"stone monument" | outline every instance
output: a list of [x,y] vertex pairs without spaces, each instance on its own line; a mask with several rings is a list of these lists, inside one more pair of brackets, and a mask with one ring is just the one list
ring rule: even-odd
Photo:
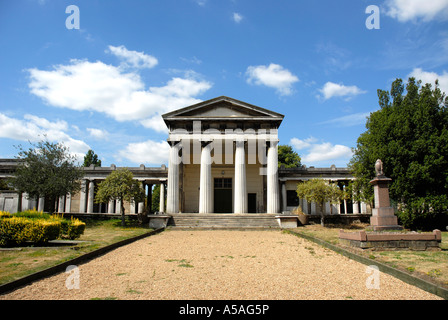
[[403,232],[403,227],[398,225],[398,220],[393,207],[390,206],[389,191],[389,185],[392,180],[384,175],[382,161],[378,159],[375,164],[376,177],[370,181],[374,188],[375,208],[372,209],[372,215],[370,221],[370,226],[359,232],[346,232],[340,229],[339,238],[343,244],[364,249],[385,250],[403,250],[407,249],[414,250],[440,250],[441,236],[441,231],[436,229],[431,233]]
[[393,207],[390,206],[389,191],[389,185],[392,180],[384,175],[382,162],[379,158],[375,164],[376,177],[370,181],[374,188],[374,200],[375,208],[372,209],[372,215],[370,221],[372,231],[393,230],[399,230],[404,229],[398,225],[398,220]]

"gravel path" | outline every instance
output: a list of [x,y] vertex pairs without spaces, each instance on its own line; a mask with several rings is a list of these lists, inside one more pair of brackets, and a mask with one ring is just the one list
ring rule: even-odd
[[366,280],[373,275],[366,266],[298,237],[278,231],[195,231],[168,230],[158,234],[132,243],[79,266],[79,289],[67,289],[66,283],[69,273],[63,273],[42,280],[0,297],[0,299],[85,299],[100,298],[173,300],[178,299],[220,299],[229,300],[242,299],[292,300],[305,299],[441,299],[436,296],[414,287],[386,274],[379,273],[379,289],[367,289]]

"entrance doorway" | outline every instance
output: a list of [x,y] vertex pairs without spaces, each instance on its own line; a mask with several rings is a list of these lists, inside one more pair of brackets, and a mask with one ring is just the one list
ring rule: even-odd
[[233,213],[232,204],[232,178],[214,178],[214,213]]
[[256,213],[257,211],[256,193],[248,193],[248,213]]

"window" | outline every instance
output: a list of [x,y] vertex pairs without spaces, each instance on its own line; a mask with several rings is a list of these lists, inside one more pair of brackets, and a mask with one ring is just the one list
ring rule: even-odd
[[287,190],[287,206],[290,207],[297,207],[299,204],[299,199],[295,190]]
[[215,178],[214,181],[214,188],[217,189],[232,189],[232,178]]

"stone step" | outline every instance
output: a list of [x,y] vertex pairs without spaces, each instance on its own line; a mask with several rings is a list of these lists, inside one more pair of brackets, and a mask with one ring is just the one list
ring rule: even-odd
[[203,215],[195,214],[177,214],[172,216],[168,223],[168,226],[176,227],[205,228],[279,228],[278,222],[276,220],[274,215],[262,214],[264,215],[256,214],[237,215],[231,214],[207,214]]

